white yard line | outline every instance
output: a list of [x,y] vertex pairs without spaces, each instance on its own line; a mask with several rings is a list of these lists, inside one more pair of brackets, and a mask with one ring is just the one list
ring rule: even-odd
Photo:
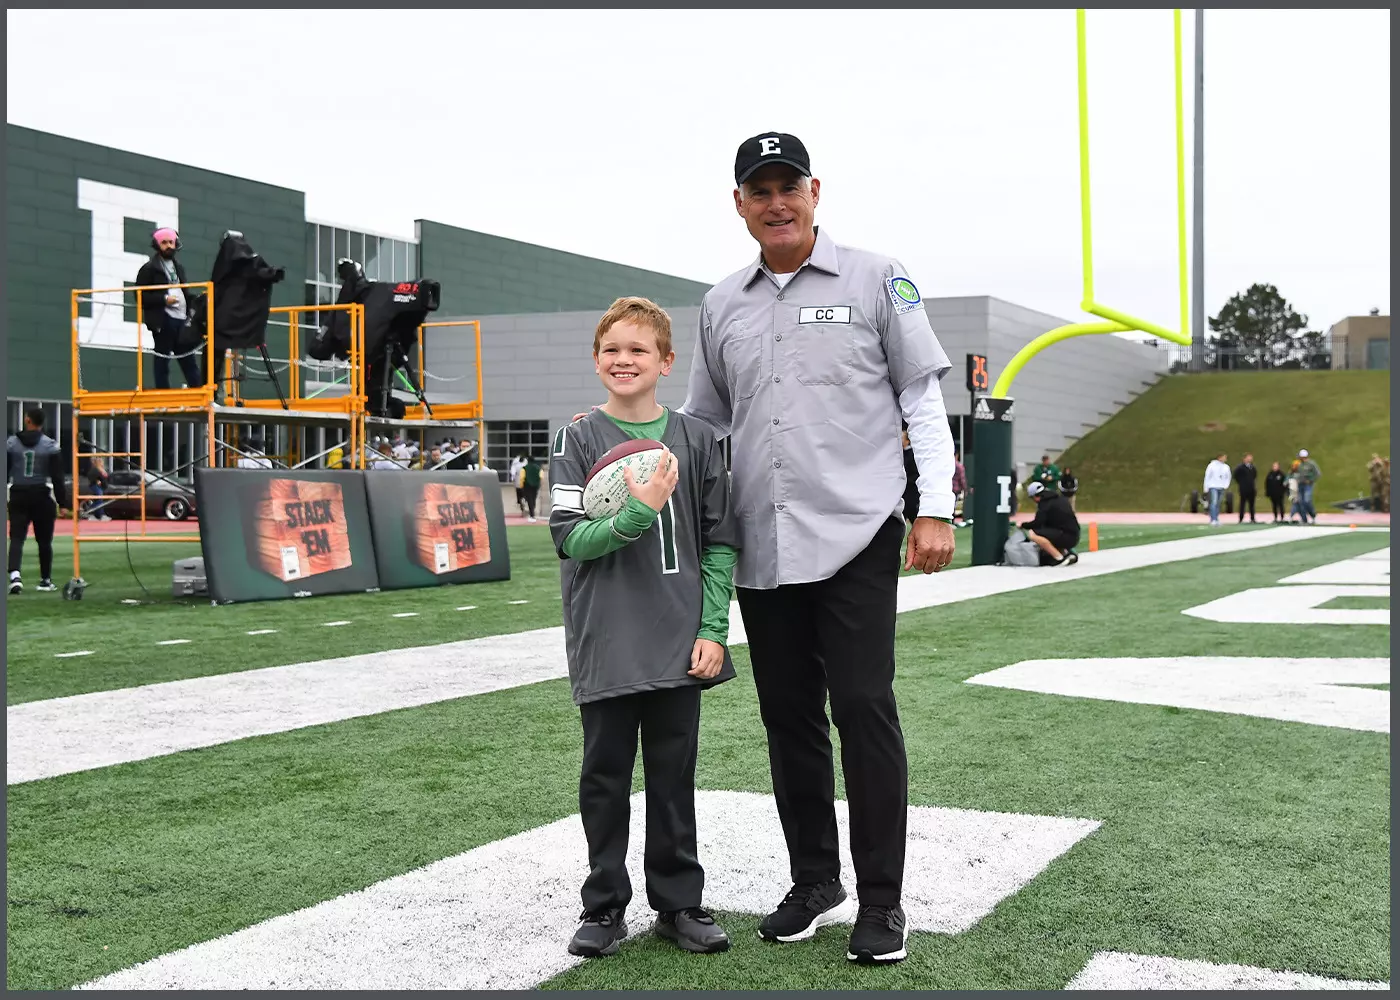
[[[274,733],[453,699],[567,676],[562,626],[533,631],[196,678],[14,705],[7,708],[7,783],[11,785]],[[1279,528],[1131,546],[1084,554],[1077,565],[1057,568],[976,567],[925,576],[900,578],[898,600],[900,613],[1140,568],[1348,533],[1347,528]],[[733,646],[746,643],[741,614],[732,604],[730,641]]]
[[1209,711],[1381,733],[1390,733],[1390,692],[1353,685],[1389,684],[1391,671],[1389,658],[1308,658],[1185,656],[1181,657],[1057,659],[1023,661],[971,677],[964,683],[1045,694]]
[[168,646],[182,644],[188,644],[192,642],[192,640],[186,639],[174,639],[170,640],[157,641],[156,645],[161,646]]
[[259,635],[274,634],[279,630],[273,629],[259,629],[249,631],[245,634],[252,636]]
[[93,655],[94,651],[90,650],[81,650],[77,651],[54,654],[56,658],[66,658]]
[[402,613],[394,613],[393,618],[402,618],[415,617],[419,616],[419,613],[415,612],[406,612]]
[[1074,990],[1390,990],[1389,981],[1369,982],[1333,979],[1307,974],[1239,965],[1215,964],[1203,961],[1105,951],[1097,953],[1064,989]]
[[[338,897],[157,958],[84,985],[96,989],[529,989],[581,962],[565,951],[581,910],[580,885],[589,868],[580,816],[576,814]],[[966,931],[1100,825],[1095,820],[911,806],[903,900],[912,930],[950,934]],[[698,854],[706,868],[705,905],[732,912],[762,914],[773,908],[790,886],[786,850],[772,796],[741,792],[699,791],[696,797]],[[649,931],[654,917],[646,901],[643,869],[645,801],[641,792],[632,798],[628,866],[635,896],[626,916],[633,937]],[[836,802],[843,870],[851,871],[847,803]],[[817,933],[845,937],[850,929],[837,926]]]

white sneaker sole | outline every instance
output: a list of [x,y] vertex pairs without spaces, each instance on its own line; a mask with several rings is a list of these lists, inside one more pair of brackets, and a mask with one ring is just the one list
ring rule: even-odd
[[856,914],[856,902],[849,894],[842,902],[817,915],[807,927],[792,935],[780,935],[770,940],[782,943],[793,943],[807,940],[813,937],[818,929],[836,923],[853,922]]

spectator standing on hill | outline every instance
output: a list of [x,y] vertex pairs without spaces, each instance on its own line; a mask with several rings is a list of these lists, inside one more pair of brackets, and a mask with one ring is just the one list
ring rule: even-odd
[[1297,469],[1298,489],[1298,508],[1302,516],[1303,523],[1308,523],[1311,516],[1312,523],[1316,523],[1317,516],[1313,501],[1314,488],[1321,475],[1320,469],[1316,462],[1312,460],[1307,450],[1303,449],[1298,452],[1299,464]]
[[1052,490],[1057,490],[1061,474],[1061,470],[1051,461],[1049,454],[1043,454],[1040,462],[1033,468],[1030,481],[1043,483],[1046,487]]
[[1370,483],[1371,499],[1371,510],[1378,512],[1388,512],[1389,482],[1389,459],[1383,459],[1378,453],[1374,453],[1368,465],[1368,475]]
[[1243,523],[1246,506],[1248,506],[1251,523],[1256,523],[1255,506],[1257,491],[1257,468],[1254,466],[1251,453],[1246,453],[1242,462],[1234,470],[1234,479],[1240,490],[1239,522]]
[[1265,484],[1265,491],[1270,500],[1273,514],[1273,524],[1285,519],[1285,510],[1284,499],[1288,491],[1287,480],[1278,462],[1274,462],[1266,477]]
[[1075,498],[1078,487],[1078,480],[1070,468],[1066,467],[1061,474],[1059,481],[1059,492],[1069,504],[1071,510],[1075,510]]
[[1206,467],[1202,490],[1208,495],[1210,523],[1212,527],[1218,526],[1221,497],[1231,484],[1231,470],[1226,461],[1226,454],[1222,452]]

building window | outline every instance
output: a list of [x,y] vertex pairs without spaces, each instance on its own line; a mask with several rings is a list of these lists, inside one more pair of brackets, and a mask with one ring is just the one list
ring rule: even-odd
[[347,255],[361,264],[368,279],[374,281],[401,281],[419,277],[416,273],[417,246],[414,242],[376,234],[347,230],[309,220],[306,224],[307,269],[304,277],[307,287],[305,304],[333,303],[339,292],[340,283],[336,273],[336,262]]
[[548,420],[526,420],[487,422],[487,440],[486,465],[499,472],[508,471],[509,464],[517,456],[522,454],[534,457],[542,463],[549,462],[550,430]]

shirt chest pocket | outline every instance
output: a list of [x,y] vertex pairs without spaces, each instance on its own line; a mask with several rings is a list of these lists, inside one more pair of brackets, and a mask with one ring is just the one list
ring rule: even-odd
[[790,343],[786,352],[798,381],[805,385],[843,385],[851,380],[856,357],[855,346],[856,328],[850,307],[806,307],[799,310],[798,321],[789,331]]
[[726,380],[730,389],[732,402],[744,401],[754,396],[757,391],[761,375],[763,355],[763,338],[758,332],[752,329],[742,320],[735,320],[726,329],[722,340],[721,361]]

